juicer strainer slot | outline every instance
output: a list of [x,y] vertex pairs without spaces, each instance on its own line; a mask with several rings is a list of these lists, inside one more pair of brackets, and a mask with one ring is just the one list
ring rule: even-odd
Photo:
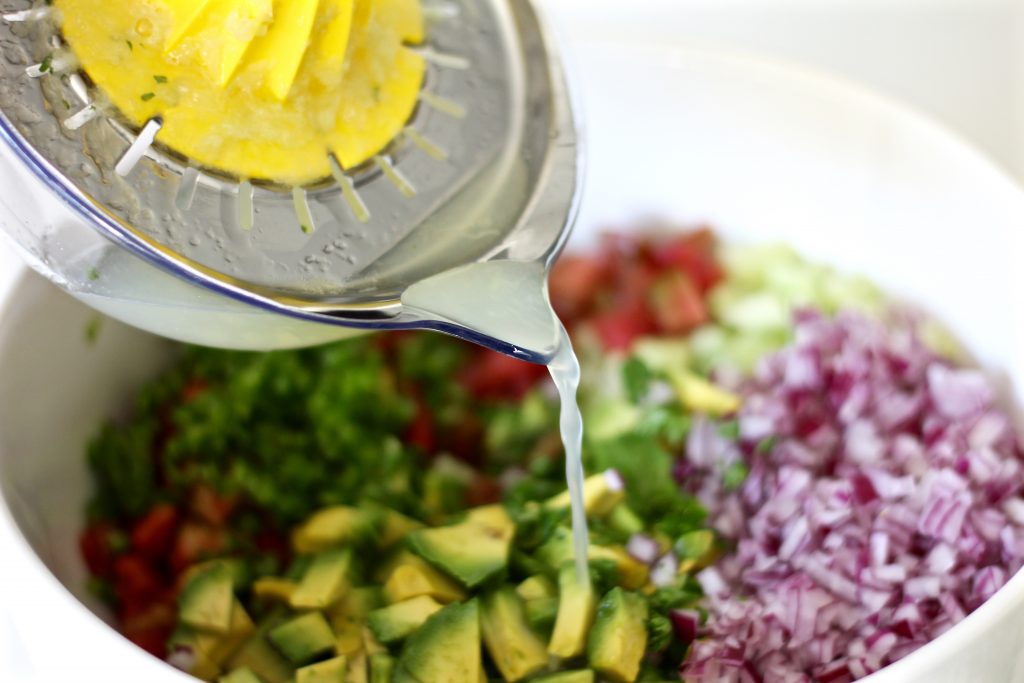
[[[405,126],[382,150],[357,166],[345,169],[332,152],[327,152],[330,175],[295,187],[270,180],[244,178],[194,162],[156,139],[164,122],[159,115],[150,118],[140,127],[131,125],[112,104],[105,101],[102,92],[79,66],[73,53],[63,40],[52,8],[48,5],[3,14],[1,18],[9,22],[39,22],[51,26],[53,33],[48,41],[53,49],[41,62],[31,65],[24,70],[29,78],[63,77],[83,106],[62,120],[66,129],[76,130],[98,118],[103,118],[124,140],[127,146],[114,165],[115,174],[122,177],[129,175],[143,159],[148,159],[180,177],[176,207],[188,211],[198,190],[213,186],[237,199],[237,223],[243,230],[252,230],[257,224],[255,201],[257,194],[292,202],[296,227],[307,233],[316,229],[316,222],[309,211],[306,192],[331,190],[339,194],[355,219],[362,224],[368,222],[372,215],[361,195],[361,187],[370,182],[387,182],[397,190],[397,196],[407,199],[417,196],[416,179],[407,175],[401,164],[403,156],[416,150],[441,164],[448,161],[449,153],[444,144],[436,141],[425,128],[421,111],[424,105],[445,116],[462,119],[467,113],[465,105],[429,89],[444,80],[438,77],[438,71],[448,69],[463,71],[471,68],[471,61],[462,55],[440,50],[430,42],[432,32],[427,30],[423,44],[406,44],[405,48],[421,56],[427,67],[417,104]],[[456,21],[460,14],[459,7],[450,1],[425,5],[424,16],[431,23]]]

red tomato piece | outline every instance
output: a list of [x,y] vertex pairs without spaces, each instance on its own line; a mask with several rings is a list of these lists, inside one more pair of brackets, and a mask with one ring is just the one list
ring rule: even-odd
[[223,529],[203,524],[192,522],[186,522],[179,529],[170,558],[171,567],[176,574],[181,572],[198,562],[221,554],[226,546],[227,535]]
[[127,611],[122,610],[120,614],[121,628],[122,633],[132,642],[149,653],[161,658],[166,656],[166,644],[176,623],[176,611],[172,603],[161,601],[133,607]]
[[237,506],[238,496],[223,496],[209,486],[200,484],[193,489],[189,505],[190,511],[203,520],[215,526],[221,526],[226,523]]
[[128,605],[148,602],[158,597],[164,589],[163,581],[160,575],[144,557],[136,554],[129,554],[118,557],[113,564],[114,589],[119,602],[123,605]]
[[520,400],[547,373],[544,366],[526,362],[494,351],[484,350],[477,354],[460,375],[460,381],[472,395],[478,398],[491,399]]
[[651,334],[656,330],[656,325],[646,306],[642,302],[638,305],[624,306],[600,314],[592,318],[589,322],[601,341],[604,348],[610,351],[628,351],[632,346],[635,340],[643,336]]
[[680,334],[688,332],[707,321],[708,315],[703,297],[691,278],[681,271],[670,271],[660,277],[650,291],[650,303],[658,328],[666,334]]
[[690,276],[697,287],[703,294],[724,278],[724,273],[717,261],[715,253],[715,239],[710,230],[703,229],[679,236],[660,244],[652,245],[650,255],[652,262],[661,270],[672,268],[681,270]]
[[587,313],[593,306],[600,288],[609,282],[610,270],[602,259],[586,256],[567,255],[560,258],[552,268],[549,278],[549,289],[551,302],[557,314],[568,325]]
[[188,403],[204,393],[208,388],[208,384],[203,378],[193,377],[186,382],[182,390],[182,395],[181,399],[183,403]]
[[79,538],[79,546],[86,565],[92,575],[105,578],[110,576],[113,568],[114,554],[111,548],[110,536],[115,530],[111,524],[104,522],[100,522],[92,525],[85,530]]
[[502,492],[501,487],[495,479],[486,475],[479,475],[474,480],[470,486],[466,494],[466,506],[473,507],[495,503],[500,501]]
[[143,517],[135,524],[131,532],[131,545],[133,550],[150,559],[156,559],[165,556],[170,549],[178,523],[178,511],[172,504],[157,504]]
[[437,442],[433,416],[429,408],[421,398],[417,397],[415,414],[405,434],[405,441],[417,447],[425,453],[430,454],[436,451]]

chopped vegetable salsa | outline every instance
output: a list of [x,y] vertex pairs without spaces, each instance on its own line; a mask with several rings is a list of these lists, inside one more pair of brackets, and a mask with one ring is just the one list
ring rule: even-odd
[[966,617],[1024,565],[1024,469],[1018,440],[985,375],[958,365],[951,337],[922,315],[893,306],[867,282],[806,262],[785,248],[719,245],[711,232],[652,229],[607,236],[593,253],[563,256],[551,273],[551,300],[569,330],[584,371],[579,399],[586,427],[584,501],[590,529],[587,582],[575,572],[556,400],[544,369],[430,333],[390,333],[308,350],[254,354],[186,348],[174,366],[141,391],[129,416],[102,427],[87,451],[96,486],[81,546],[96,592],[113,607],[121,631],[140,646],[199,678],[234,683],[403,683],[711,681],[852,682],[906,655]]

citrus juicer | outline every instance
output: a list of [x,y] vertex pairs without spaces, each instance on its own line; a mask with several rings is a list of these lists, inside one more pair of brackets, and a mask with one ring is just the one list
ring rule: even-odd
[[353,330],[428,328],[460,336],[533,361],[547,361],[546,351],[518,347],[449,321],[434,319],[402,304],[402,296],[412,285],[467,264],[504,261],[550,264],[564,244],[575,213],[579,182],[576,128],[564,74],[549,31],[530,0],[426,0],[422,11],[427,24],[422,45],[410,46],[427,64],[417,104],[400,133],[366,162],[347,168],[331,155],[326,175],[297,184],[246,178],[206,166],[159,142],[160,116],[135,125],[92,82],[65,41],[58,14],[50,3],[4,0],[0,5],[0,116],[0,222],[32,266],[60,286],[105,313],[157,333],[189,341],[240,348],[300,346],[346,335]]

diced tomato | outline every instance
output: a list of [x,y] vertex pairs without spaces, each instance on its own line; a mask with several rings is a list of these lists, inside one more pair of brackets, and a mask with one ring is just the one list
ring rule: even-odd
[[110,536],[116,531],[110,523],[101,522],[92,525],[85,530],[79,538],[80,551],[91,574],[95,576],[105,578],[111,575],[115,555],[111,547]]
[[461,373],[459,379],[469,392],[477,398],[519,400],[546,375],[546,370],[543,366],[516,359],[493,351],[480,351]]
[[656,325],[646,306],[641,304],[628,307],[620,307],[600,314],[591,319],[589,323],[597,334],[606,350],[629,350],[636,339],[652,333],[656,330]]
[[185,522],[179,529],[170,558],[171,567],[176,574],[186,569],[191,565],[222,553],[226,545],[226,532],[221,528],[193,522]]
[[157,504],[142,518],[135,524],[131,532],[131,545],[134,551],[150,559],[156,559],[165,556],[170,549],[178,523],[178,510],[171,504]]
[[651,261],[662,270],[672,268],[684,271],[693,281],[699,291],[704,293],[720,281],[724,276],[724,272],[718,264],[715,253],[715,239],[713,233],[706,228],[679,236],[660,244],[652,245],[649,253]]
[[177,616],[173,603],[165,600],[137,605],[119,611],[119,618],[122,632],[129,640],[149,653],[162,658],[166,656],[166,644],[176,623]]
[[437,444],[436,433],[433,415],[423,399],[417,396],[416,403],[416,411],[405,435],[405,441],[417,447],[425,453],[430,454],[435,452]]
[[500,485],[494,478],[484,475],[478,475],[471,484],[466,494],[466,502],[467,506],[472,507],[491,504],[500,501],[502,492]]
[[113,569],[114,587],[119,603],[126,605],[149,601],[160,595],[164,587],[162,577],[145,558],[136,554],[128,554],[118,557],[114,562]]
[[191,512],[201,519],[215,526],[221,526],[226,523],[237,506],[238,502],[238,496],[223,496],[209,486],[201,484],[193,489],[189,505]]
[[588,312],[595,302],[599,289],[609,281],[610,270],[602,259],[592,257],[567,255],[560,258],[552,268],[549,278],[549,287],[551,302],[558,316],[568,325]]
[[181,399],[183,403],[187,403],[193,400],[205,392],[208,388],[208,384],[203,378],[193,377],[186,382],[182,390],[182,395]]
[[479,464],[483,455],[481,444],[484,437],[485,427],[480,417],[474,414],[469,414],[461,417],[456,423],[445,428],[438,436],[441,445],[440,450],[468,463]]
[[669,334],[680,334],[688,332],[707,321],[708,315],[702,294],[688,275],[681,271],[670,271],[660,277],[651,289],[650,296],[650,303],[658,328],[663,332]]

